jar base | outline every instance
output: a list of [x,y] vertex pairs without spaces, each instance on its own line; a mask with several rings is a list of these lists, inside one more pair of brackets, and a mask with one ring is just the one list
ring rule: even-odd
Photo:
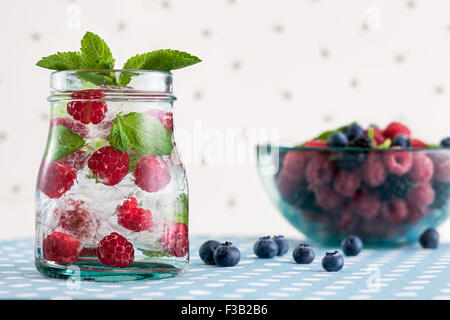
[[124,269],[120,269],[111,267],[107,267],[98,262],[86,260],[77,261],[70,265],[63,265],[48,261],[41,258],[36,258],[35,263],[37,270],[42,274],[49,277],[74,281],[85,281],[108,282],[129,281],[142,280],[140,279],[154,280],[174,277],[184,270],[183,269],[169,264],[144,262],[135,262],[131,267]]

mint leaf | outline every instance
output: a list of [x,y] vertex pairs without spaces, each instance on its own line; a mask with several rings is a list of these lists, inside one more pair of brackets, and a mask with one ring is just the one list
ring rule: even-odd
[[185,193],[179,195],[175,201],[174,205],[175,221],[179,223],[183,223],[187,225],[188,223],[188,195]]
[[201,59],[186,52],[176,50],[168,49],[162,49],[143,54],[139,54],[129,59],[124,65],[124,69],[134,70],[138,70],[142,69],[146,70],[150,70],[169,71],[182,68],[201,62]]
[[136,164],[145,154],[140,151],[134,150],[129,150],[128,153],[130,160],[129,168],[129,172],[133,172],[135,168]]
[[431,144],[427,144],[427,148],[432,149],[439,149],[443,147],[441,145]]
[[56,126],[50,131],[47,143],[47,146],[44,157],[51,162],[58,160],[74,152],[79,150],[85,146],[84,140],[78,135],[74,133],[66,127],[61,125]]
[[374,127],[369,127],[368,129],[367,136],[371,139],[373,140],[375,135],[375,132]]
[[86,68],[93,69],[113,69],[115,60],[112,56],[111,52],[104,40],[97,35],[91,32],[86,32],[81,41],[81,47],[82,57],[86,65]]
[[386,149],[390,147],[391,146],[391,142],[392,142],[390,138],[387,138],[383,143],[379,145],[374,147],[376,149]]
[[[182,68],[201,62],[201,59],[186,52],[169,49],[162,49],[142,54],[138,54],[132,57],[124,64],[123,69],[132,70],[148,70],[169,71]],[[124,86],[130,82],[133,73],[126,71],[121,74],[119,80],[120,85]]]
[[122,152],[127,152],[129,148],[130,148],[140,151],[145,154],[158,156],[171,154],[173,148],[171,135],[158,120],[148,115],[134,112],[123,115],[118,115],[114,121],[110,136],[109,138],[111,146]]
[[76,75],[80,78],[84,80],[88,81],[95,85],[100,86],[115,86],[117,85],[117,81],[114,72],[104,71],[80,70],[82,71],[76,71]]
[[60,102],[56,103],[52,103],[51,106],[51,110],[50,114],[52,119],[60,117],[65,117],[69,116],[69,115],[67,111],[67,102]]
[[61,71],[64,70],[72,70],[86,68],[86,65],[80,53],[78,52],[56,52],[58,53],[43,58],[35,64],[38,66],[49,69]]
[[148,250],[139,248],[142,252],[142,253],[148,257],[171,257],[171,255],[165,251],[163,250]]

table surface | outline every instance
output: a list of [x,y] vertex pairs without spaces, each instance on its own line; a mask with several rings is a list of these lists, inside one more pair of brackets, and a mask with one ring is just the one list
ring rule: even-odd
[[198,256],[198,248],[207,238],[193,236],[191,240],[191,262],[189,268],[183,273],[173,278],[158,280],[143,280],[128,282],[86,282],[51,279],[42,276],[34,267],[33,239],[0,241],[0,299],[425,299],[450,299],[450,243],[442,244],[438,250],[424,250],[417,245],[392,249],[365,249],[356,257],[345,257],[345,265],[341,271],[332,273],[322,271],[321,260],[327,249],[313,245],[317,257],[311,265],[300,265],[292,262],[292,249],[298,241],[290,241],[291,248],[285,256],[271,259],[258,259],[251,250],[257,237],[218,239],[231,241],[241,250],[241,261],[237,266],[228,268],[204,265]]

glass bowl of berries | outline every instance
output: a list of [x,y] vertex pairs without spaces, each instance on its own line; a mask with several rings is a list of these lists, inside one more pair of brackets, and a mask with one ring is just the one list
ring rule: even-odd
[[442,140],[440,145],[430,145],[412,137],[411,132],[405,125],[393,121],[383,130],[375,126],[365,129],[355,123],[334,130],[328,131],[307,142],[293,147],[270,144],[257,146],[258,169],[261,179],[269,196],[286,219],[296,228],[313,241],[322,244],[336,244],[350,234],[359,236],[364,242],[379,245],[400,245],[417,241],[421,233],[428,228],[438,226],[448,217],[450,190],[450,138]]

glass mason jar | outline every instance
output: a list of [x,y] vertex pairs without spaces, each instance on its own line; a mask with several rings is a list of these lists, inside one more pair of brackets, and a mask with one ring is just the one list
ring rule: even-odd
[[[36,223],[35,254],[37,270],[48,276],[58,278],[78,277],[83,280],[116,281],[150,278],[158,279],[175,276],[186,267],[189,259],[188,230],[188,189],[186,175],[176,147],[173,135],[172,105],[175,98],[172,94],[172,77],[171,72],[111,70],[71,70],[51,73],[51,117],[48,139],[37,182],[36,199]],[[128,77],[127,84],[119,87],[123,77]]]

